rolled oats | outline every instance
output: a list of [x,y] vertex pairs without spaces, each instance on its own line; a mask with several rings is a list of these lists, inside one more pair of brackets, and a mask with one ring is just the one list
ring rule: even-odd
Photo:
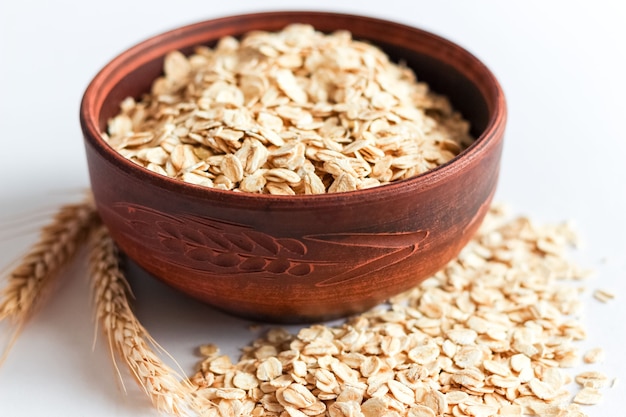
[[584,354],[583,357],[584,362],[590,364],[600,362],[604,359],[605,355],[605,353],[603,349],[599,347],[598,347],[591,349]]
[[606,303],[614,299],[615,298],[615,294],[607,290],[603,289],[596,289],[593,294],[594,298],[595,298],[599,301]]
[[[222,38],[214,49],[201,46],[188,57],[175,50],[164,58],[163,75],[154,81],[150,93],[139,99],[128,98],[122,102],[119,114],[110,120],[104,138],[125,157],[154,172],[194,184],[221,189],[286,195],[342,192],[373,187],[420,174],[447,162],[472,143],[468,122],[453,110],[445,98],[434,93],[406,67],[393,63],[378,47],[353,39],[346,31],[324,34],[307,25],[293,24],[277,32],[252,31],[238,40],[231,37]],[[552,242],[545,240],[540,245],[550,251]]]
[[505,222],[503,211],[495,205],[491,210],[479,232],[457,258],[436,274],[413,289],[390,300],[388,304],[351,318],[338,326],[315,325],[303,328],[295,335],[275,328],[246,348],[238,364],[229,363],[212,344],[200,349],[206,357],[191,381],[197,387],[197,396],[221,408],[226,404],[240,410],[255,410],[257,416],[406,417],[458,417],[523,416],[585,417],[577,404],[592,405],[602,400],[601,390],[611,386],[611,379],[597,371],[580,372],[574,378],[580,389],[572,399],[567,385],[572,381],[562,369],[581,360],[574,343],[585,335],[582,325],[570,317],[578,305],[579,290],[571,286],[587,274],[566,258],[566,245],[574,242],[572,232],[561,226],[538,227],[524,217]]
[[573,402],[578,404],[585,405],[592,405],[596,404],[600,402],[602,398],[602,394],[598,389],[590,387],[583,387],[574,397]]
[[579,384],[584,387],[601,388],[605,387],[609,385],[609,378],[605,374],[595,371],[587,371],[577,374],[575,377],[575,381]]

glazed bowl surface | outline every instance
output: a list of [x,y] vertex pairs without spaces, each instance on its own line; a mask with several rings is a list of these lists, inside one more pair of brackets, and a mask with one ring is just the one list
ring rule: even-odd
[[[414,286],[446,265],[461,250],[480,226],[496,190],[506,119],[506,106],[503,91],[493,73],[468,51],[450,41],[420,29],[371,17],[321,12],[286,11],[231,16],[200,22],[157,35],[123,52],[104,67],[87,87],[79,110],[92,189],[101,218],[122,251],[146,271],[176,289],[226,312],[258,320],[277,322],[306,322],[336,318],[364,311]],[[450,162],[416,177],[373,188],[335,194],[284,196],[224,191],[186,183],[154,173],[135,164],[110,147],[102,137],[109,119],[117,114],[121,102],[128,96],[137,98],[148,91],[152,82],[162,73],[164,56],[175,49],[189,54],[199,45],[213,46],[223,36],[239,36],[254,30],[277,31],[292,23],[306,23],[323,32],[348,29],[356,39],[366,40],[382,48],[393,60],[406,62],[434,91],[447,96],[455,108],[470,121],[475,142]]]

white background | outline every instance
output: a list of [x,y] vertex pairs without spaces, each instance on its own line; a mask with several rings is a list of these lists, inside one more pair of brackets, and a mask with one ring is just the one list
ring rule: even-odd
[[[596,275],[587,282],[582,319],[588,328],[588,340],[580,345],[581,350],[600,345],[607,350],[607,359],[594,367],[622,380],[615,388],[606,389],[603,404],[585,409],[590,416],[624,416],[626,362],[624,358],[626,306],[626,47],[626,9],[621,1],[529,1],[519,2],[485,1],[302,1],[132,1],[111,0],[103,1],[2,1],[0,14],[0,267],[6,266],[34,241],[37,228],[58,204],[75,200],[81,190],[89,187],[77,109],[83,92],[92,76],[113,56],[135,43],[169,28],[206,19],[244,12],[295,8],[349,12],[385,18],[431,30],[466,47],[492,68],[506,91],[510,115],[497,200],[541,222],[573,221],[585,244],[575,255],[581,264],[598,270]],[[122,393],[101,336],[93,344],[94,330],[85,265],[79,261],[63,275],[53,296],[28,324],[0,371],[0,416],[157,416],[132,380],[126,378],[127,394]],[[192,350],[201,343],[215,342],[233,357],[253,336],[247,322],[230,318],[168,290],[137,270],[132,275],[138,314],[151,333],[190,373],[196,361]],[[614,291],[618,298],[609,304],[600,304],[589,295],[595,287]]]

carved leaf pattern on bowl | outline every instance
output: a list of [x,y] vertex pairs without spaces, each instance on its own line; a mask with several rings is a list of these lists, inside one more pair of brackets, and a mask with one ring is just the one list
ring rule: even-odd
[[248,274],[256,278],[272,279],[279,274],[313,280],[316,286],[332,286],[364,276],[394,264],[415,253],[420,243],[429,236],[428,231],[416,231],[389,233],[331,233],[306,235],[301,240],[289,237],[276,237],[244,225],[211,218],[186,214],[175,217],[152,209],[134,204],[121,202],[104,209],[123,226],[120,231],[125,237],[139,245],[148,245],[153,248],[160,261],[170,264],[174,267],[191,270],[196,273],[203,273],[225,276],[239,274]]

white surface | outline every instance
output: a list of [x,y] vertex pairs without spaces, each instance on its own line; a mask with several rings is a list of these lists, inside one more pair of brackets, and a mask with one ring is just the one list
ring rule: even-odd
[[[583,319],[588,328],[588,340],[579,347],[603,346],[608,352],[604,363],[594,367],[622,380],[626,374],[624,321],[626,314],[626,194],[625,73],[626,7],[620,2],[527,1],[514,3],[497,1],[371,1],[345,2],[319,0],[298,2],[297,8],[342,11],[391,19],[428,29],[464,45],[495,71],[506,91],[510,115],[497,200],[546,223],[572,220],[586,243],[577,254],[582,264],[597,269],[597,275],[587,283],[588,289],[605,288],[618,293],[618,299],[606,305],[596,302],[587,291]],[[296,7],[287,1],[130,1],[82,2],[40,1],[0,2],[0,266],[5,266],[35,239],[35,227],[23,222],[74,198],[78,190],[89,186],[78,118],[79,101],[90,78],[113,56],[142,39],[178,25],[235,13]],[[0,371],[0,416],[157,416],[132,380],[126,379],[127,394],[122,394],[101,337],[93,347],[94,331],[85,266],[79,262],[65,273],[54,296],[27,326]],[[138,314],[152,334],[190,373],[196,360],[192,350],[201,343],[215,342],[232,356],[253,337],[246,322],[224,316],[174,293],[150,279],[137,280],[134,276]],[[590,416],[623,416],[624,382],[606,391],[603,404],[585,409]]]

